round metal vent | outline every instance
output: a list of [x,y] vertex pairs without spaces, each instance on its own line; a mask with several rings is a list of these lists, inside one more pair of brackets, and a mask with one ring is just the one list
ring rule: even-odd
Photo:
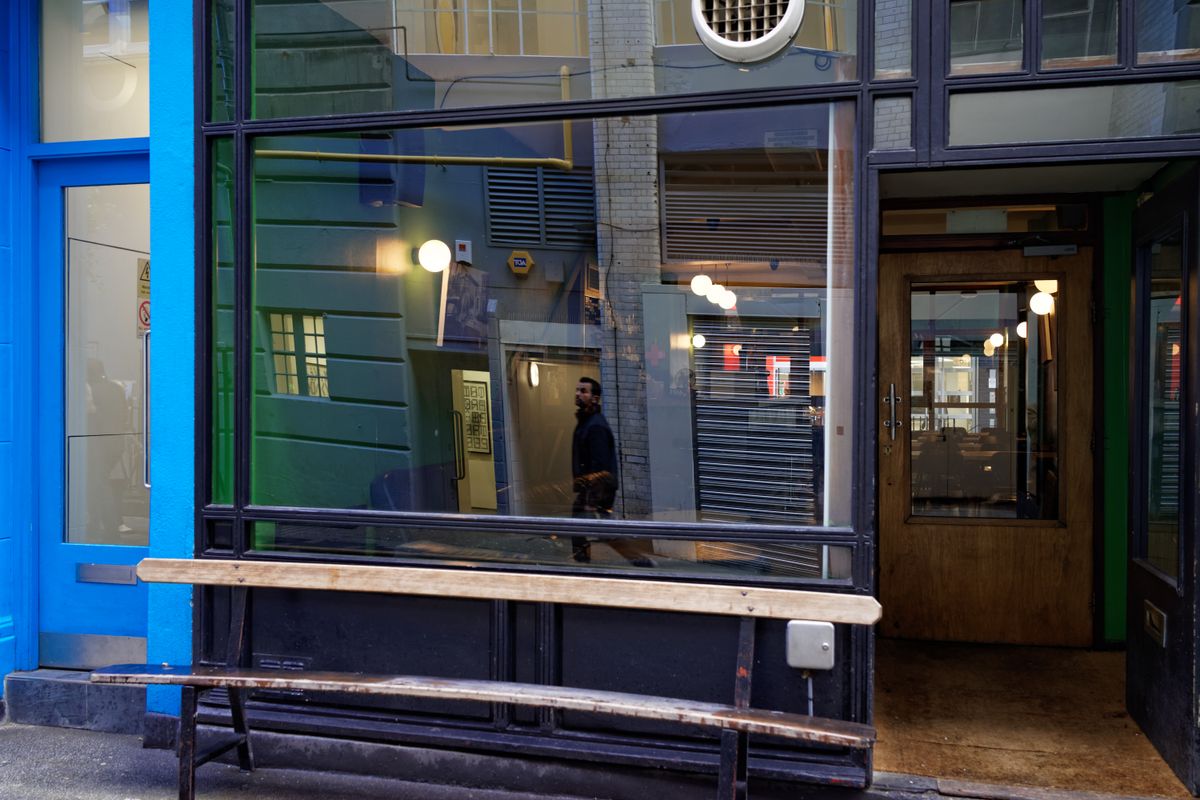
[[757,62],[775,55],[793,40],[803,19],[805,0],[692,0],[693,23],[702,42],[714,53],[724,59],[741,63]]

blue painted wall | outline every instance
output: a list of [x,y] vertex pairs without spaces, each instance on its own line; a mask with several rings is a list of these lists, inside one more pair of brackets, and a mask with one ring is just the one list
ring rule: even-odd
[[[14,231],[13,220],[14,163],[15,117],[12,46],[9,40],[17,26],[9,25],[0,37],[0,134],[0,676],[13,670],[16,664],[17,618],[17,572],[16,535],[17,513],[13,487],[14,427],[13,341],[14,289],[12,268]],[[0,681],[0,697],[4,689]]]
[[[152,62],[150,125],[152,296],[151,502],[150,555],[157,557],[190,557],[194,551],[194,453],[195,266],[194,147],[195,134],[192,3],[170,2],[155,4],[149,19]],[[150,586],[148,661],[186,663],[191,660],[191,624],[190,587]],[[147,711],[178,714],[178,691],[164,688],[148,692]]]

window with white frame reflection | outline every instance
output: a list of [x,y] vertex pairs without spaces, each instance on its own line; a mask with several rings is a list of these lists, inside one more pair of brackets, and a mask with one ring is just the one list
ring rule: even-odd
[[912,513],[916,515],[1040,519],[1056,519],[1058,514],[1058,408],[1055,305],[1059,301],[1057,280],[945,287],[913,287],[910,366]]
[[41,139],[48,142],[143,137],[149,134],[149,0],[41,0]]
[[[744,12],[727,30],[736,41],[750,35],[779,47],[742,63],[701,34],[706,28],[693,17],[691,0],[607,4],[599,0],[384,0],[377,2],[318,0],[282,4],[271,0],[252,0],[252,117],[271,118],[450,108],[822,84],[857,78],[858,4],[849,0],[796,0],[762,5],[730,3],[719,16],[724,23]],[[209,24],[214,83],[210,107],[214,119],[227,119],[232,109],[229,79],[235,73],[230,2],[215,2]],[[798,29],[781,23],[761,32],[765,20],[797,19]]]
[[[405,130],[386,133],[274,136],[254,142],[256,346],[271,353],[272,374],[255,371],[251,498],[254,504],[590,519],[789,525],[847,525],[850,519],[853,341],[853,108],[848,104],[814,104],[757,111],[713,112],[486,127]],[[576,542],[569,536],[559,543],[566,559],[613,558],[626,565],[675,560],[768,558],[737,547],[652,541],[624,549],[601,538]],[[820,551],[781,544],[771,559],[821,565]],[[296,402],[303,394],[328,398],[326,404]]]

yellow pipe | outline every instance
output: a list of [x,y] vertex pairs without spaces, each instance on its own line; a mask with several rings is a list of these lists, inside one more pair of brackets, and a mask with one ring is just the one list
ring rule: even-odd
[[515,166],[528,167],[549,166],[568,171],[573,168],[572,160],[559,158],[480,157],[468,156],[432,156],[380,154],[366,154],[297,150],[262,150],[255,153],[256,157],[271,159],[299,159],[325,161],[380,163],[409,163],[439,165]]

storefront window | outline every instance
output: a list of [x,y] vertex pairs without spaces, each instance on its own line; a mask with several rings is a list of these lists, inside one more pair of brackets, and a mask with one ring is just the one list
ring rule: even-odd
[[1175,0],[1136,0],[1135,11],[1138,64],[1151,64],[1185,62],[1200,59],[1200,15],[1196,6],[1189,2],[1179,2]]
[[951,94],[949,145],[1021,144],[1027,143],[1139,138],[1200,133],[1200,81],[1177,81],[1173,82],[1087,86],[1064,88]]
[[[608,5],[586,0],[500,0],[459,4],[430,0],[396,0],[380,3],[310,2],[299,6],[256,0],[252,7],[254,30],[254,117],[268,118],[414,110],[438,110],[475,106],[820,84],[856,78],[857,4],[848,0],[790,0],[806,5],[799,28],[779,51],[764,52],[745,62],[724,59],[700,41],[689,0],[666,0]],[[216,40],[223,16],[217,12],[213,48],[229,47],[228,38]],[[227,64],[214,49],[214,70]],[[214,86],[214,102],[228,93]],[[748,6],[759,21],[764,16]]]
[[1118,0],[1042,0],[1042,66],[1046,69],[1057,69],[1116,65]]
[[149,59],[148,0],[113,0],[109,2],[90,2],[78,0],[41,0],[41,139],[47,142],[143,137],[149,134]]
[[761,110],[612,118],[555,123],[259,138],[254,144],[253,404],[252,503],[263,505],[610,520],[844,526],[851,522],[854,112],[850,104],[813,104]]
[[874,79],[895,79],[912,77],[912,0],[876,0],[874,38],[875,54]]
[[1018,71],[1023,67],[1024,17],[1024,0],[950,0],[950,74],[955,75],[968,75]]
[[234,0],[212,0],[209,24],[209,35],[211,43],[210,106],[210,120],[214,122],[227,122],[235,118],[235,67],[236,49]]
[[235,338],[234,303],[235,294],[233,213],[234,209],[233,144],[232,139],[219,139],[212,147],[211,205],[212,245],[211,302],[212,362],[211,366],[212,394],[210,420],[212,448],[210,497],[212,503],[228,505],[233,503],[235,379],[236,372],[233,343]]

